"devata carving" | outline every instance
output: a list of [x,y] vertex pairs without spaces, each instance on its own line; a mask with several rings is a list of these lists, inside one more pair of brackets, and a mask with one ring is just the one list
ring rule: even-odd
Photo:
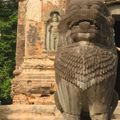
[[51,15],[51,18],[48,22],[46,28],[46,50],[49,51],[55,51],[57,47],[58,39],[59,35],[58,34],[58,25],[60,20],[60,16],[59,13],[55,12],[54,11]]
[[114,89],[116,75],[117,59],[117,55],[115,46],[113,36],[112,18],[105,4],[99,1],[91,0],[73,0],[73,2],[70,2],[67,8],[65,15],[60,23],[59,27],[60,33],[60,39],[58,43],[58,49],[56,54],[55,65],[56,76],[57,88],[57,92],[55,97],[57,106],[63,114],[65,120],[81,120],[82,118],[80,117],[82,112],[88,112],[90,116],[91,120],[110,120],[113,112],[116,107],[118,100],[117,94]]

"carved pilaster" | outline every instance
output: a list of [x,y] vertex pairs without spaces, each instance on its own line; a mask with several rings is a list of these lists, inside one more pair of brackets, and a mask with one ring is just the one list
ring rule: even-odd
[[16,70],[14,72],[15,76],[17,74],[20,74],[21,68],[20,67],[23,62],[25,51],[25,21],[26,7],[26,0],[19,0],[19,4],[18,17],[18,22],[17,31],[17,35],[16,50]]

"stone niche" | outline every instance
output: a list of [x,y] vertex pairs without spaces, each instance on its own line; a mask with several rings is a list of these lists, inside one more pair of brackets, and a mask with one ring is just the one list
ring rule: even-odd
[[11,94],[13,99],[13,103],[16,104],[44,104],[42,105],[54,104],[54,94],[56,87],[55,88],[54,62],[56,47],[58,40],[58,30],[57,28],[62,15],[64,14],[65,4],[65,0],[19,0],[19,9],[18,30],[17,38],[16,57],[16,68],[14,72],[15,77],[14,78],[12,82],[12,92]]

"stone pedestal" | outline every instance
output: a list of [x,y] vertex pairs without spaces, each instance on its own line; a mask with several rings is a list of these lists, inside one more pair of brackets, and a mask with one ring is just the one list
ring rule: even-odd
[[15,77],[12,83],[13,93],[12,92],[13,98],[13,103],[30,104],[54,104],[54,95],[53,95],[55,91],[55,84],[54,67],[54,56],[50,58],[47,57],[49,56],[42,56],[40,57],[28,58],[24,58],[24,61],[21,67],[22,67],[22,71],[21,74]]

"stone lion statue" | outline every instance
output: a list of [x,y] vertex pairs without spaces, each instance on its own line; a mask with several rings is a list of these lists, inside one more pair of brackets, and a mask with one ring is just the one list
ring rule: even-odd
[[[56,54],[55,65],[55,71],[57,87],[57,92],[55,95],[56,104],[58,108],[62,113],[65,119],[66,120],[82,120],[81,114],[85,112],[89,114],[91,120],[110,120],[113,112],[117,105],[118,99],[117,94],[114,89],[116,77],[117,61],[117,56],[116,49],[113,36],[113,25],[112,18],[106,6],[103,2],[96,0],[72,0],[66,8],[66,12],[60,23],[59,28],[60,37]],[[87,119],[82,119],[85,120]]]

